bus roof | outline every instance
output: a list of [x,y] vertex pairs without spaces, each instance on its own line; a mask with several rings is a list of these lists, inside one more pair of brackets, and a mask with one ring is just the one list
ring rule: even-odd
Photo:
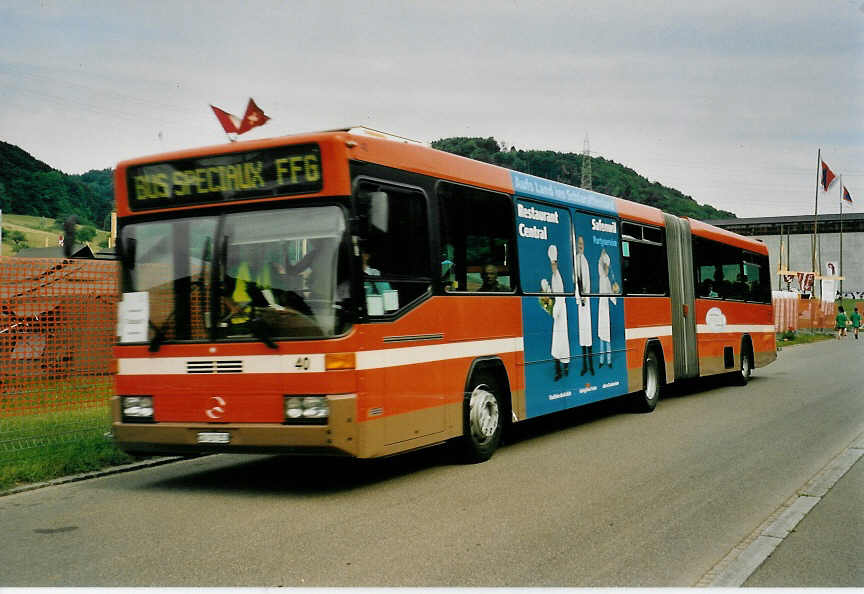
[[[322,146],[322,156],[334,157],[373,163],[500,192],[564,201],[578,208],[606,211],[626,219],[664,227],[663,212],[658,208],[513,171],[497,165],[482,162],[432,148],[416,141],[363,127],[347,127],[340,129],[283,136],[257,140],[235,142],[147,156],[123,161],[118,164],[115,181],[125,189],[126,179],[118,173],[130,166],[257,150],[292,144],[317,143]],[[688,217],[694,235],[729,243],[760,253],[767,253],[767,248],[760,242]],[[514,179],[518,181],[535,180],[545,186],[537,192],[527,194],[520,189],[514,192]],[[350,180],[341,175],[336,184],[342,192],[350,188]],[[325,180],[324,194],[336,189]]]
[[766,245],[761,241],[744,236],[735,233],[692,218],[686,217],[690,223],[692,235],[718,241],[765,255],[769,253]]

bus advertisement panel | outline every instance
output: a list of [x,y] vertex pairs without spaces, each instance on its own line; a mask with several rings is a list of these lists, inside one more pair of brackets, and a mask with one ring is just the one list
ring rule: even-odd
[[612,218],[569,211],[564,209],[518,199],[516,203],[517,243],[520,259],[520,278],[524,293],[537,295],[524,298],[522,304],[524,331],[526,398],[526,414],[531,417],[616,396],[627,391],[623,301],[620,297],[621,268],[617,221]]

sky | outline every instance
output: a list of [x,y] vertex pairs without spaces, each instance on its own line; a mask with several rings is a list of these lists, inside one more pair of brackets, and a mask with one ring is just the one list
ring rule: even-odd
[[[587,134],[592,154],[626,165],[647,178],[741,217],[813,214],[817,190],[818,151],[854,197],[853,211],[864,211],[864,0],[787,1],[719,0],[709,3],[689,0],[592,2],[503,0],[369,1],[110,1],[0,0],[0,138],[67,174],[107,168],[122,160],[166,151],[228,142],[208,104],[242,116],[250,96],[272,120],[240,137],[250,139],[360,125],[426,142],[453,136],[493,137],[510,147],[580,153]],[[827,195],[818,191],[819,213],[838,213],[841,192],[836,182]]]

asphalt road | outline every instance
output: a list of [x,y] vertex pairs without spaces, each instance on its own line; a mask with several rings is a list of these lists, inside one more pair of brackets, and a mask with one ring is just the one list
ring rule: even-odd
[[864,341],[847,340],[785,348],[777,362],[758,372],[746,388],[708,381],[669,393],[653,414],[631,414],[621,402],[604,403],[527,425],[486,464],[453,465],[445,448],[434,448],[395,458],[365,463],[328,459],[219,455],[0,497],[0,586],[692,586],[864,429]]

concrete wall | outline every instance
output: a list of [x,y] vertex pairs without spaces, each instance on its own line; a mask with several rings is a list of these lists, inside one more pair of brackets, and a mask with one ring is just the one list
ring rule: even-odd
[[[844,293],[856,293],[848,297],[864,298],[864,233],[857,232],[843,233],[843,273],[845,277],[842,288]],[[786,257],[786,236],[783,237],[783,263],[787,269],[798,271],[808,271],[812,268],[811,247],[812,235],[794,234],[788,236],[790,241],[789,263]],[[840,262],[840,233],[820,233],[817,251],[819,259],[820,273],[825,274],[825,262],[829,261]],[[772,290],[785,290],[785,283],[781,286],[781,279],[776,273],[779,261],[780,235],[758,235],[752,237],[762,240],[769,249],[772,272]],[[816,295],[820,295],[819,287]]]

